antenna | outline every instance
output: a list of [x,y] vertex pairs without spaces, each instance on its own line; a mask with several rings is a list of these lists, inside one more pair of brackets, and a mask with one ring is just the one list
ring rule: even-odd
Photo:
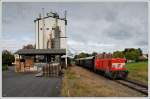
[[65,9],[64,13],[65,25],[67,25],[67,20],[66,19],[67,15],[67,11]]
[[44,17],[44,8],[42,8],[42,9],[43,19]]
[[43,50],[45,47],[44,43],[45,39],[44,41],[45,37],[45,32],[44,28],[45,30],[44,26],[45,28],[44,16],[44,8],[42,8],[42,15],[43,13],[42,22],[42,28],[43,32],[42,30],[43,34]]
[[39,13],[39,18],[41,18],[41,13]]
[[64,17],[66,21],[67,12],[66,9],[64,12]]

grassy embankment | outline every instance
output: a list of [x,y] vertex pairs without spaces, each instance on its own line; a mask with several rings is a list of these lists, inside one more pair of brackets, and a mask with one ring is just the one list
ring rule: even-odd
[[146,84],[148,83],[148,62],[138,62],[134,63],[127,63],[126,65],[129,71],[129,73],[128,78],[140,81]]

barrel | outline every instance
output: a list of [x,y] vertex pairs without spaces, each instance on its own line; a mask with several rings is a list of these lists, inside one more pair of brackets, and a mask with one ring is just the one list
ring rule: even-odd
[[60,64],[56,63],[50,63],[52,64],[47,64],[43,66],[42,70],[43,72],[43,76],[48,77],[58,77],[59,75],[59,71],[60,73],[61,68]]

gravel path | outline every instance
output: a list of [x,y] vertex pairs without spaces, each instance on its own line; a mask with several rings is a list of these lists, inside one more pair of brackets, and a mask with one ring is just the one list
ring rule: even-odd
[[7,71],[3,71],[2,76],[2,96],[5,97],[55,97],[60,96],[60,91],[61,87],[62,79],[61,77],[55,77],[51,78],[45,77],[35,77],[35,73],[15,73],[14,71],[14,67],[9,67],[9,70]]

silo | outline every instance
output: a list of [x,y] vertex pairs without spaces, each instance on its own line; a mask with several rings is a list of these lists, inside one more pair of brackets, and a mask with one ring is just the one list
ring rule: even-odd
[[[44,17],[40,17],[35,20],[35,26],[36,30],[35,28],[36,36],[36,49],[45,49],[49,48],[49,49],[53,48],[58,49],[66,49],[67,45],[66,40],[66,23],[65,25],[66,19],[64,18],[60,18],[57,13],[57,15],[53,16],[54,13],[51,14],[53,15],[48,15]],[[49,45],[50,44],[52,45]]]
[[54,41],[54,49],[60,49],[60,31],[59,26],[55,26],[57,27],[53,28],[54,30],[54,38],[55,36]]

